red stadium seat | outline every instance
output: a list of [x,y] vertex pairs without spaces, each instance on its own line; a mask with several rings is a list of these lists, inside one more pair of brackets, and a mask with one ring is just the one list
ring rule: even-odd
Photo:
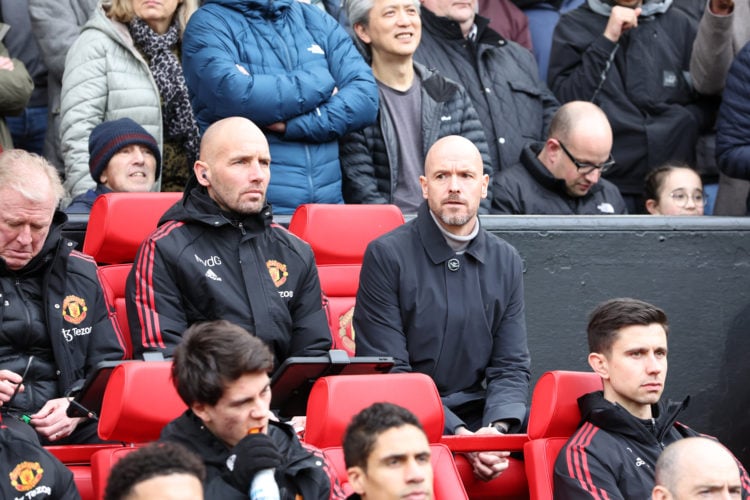
[[547,500],[553,498],[553,469],[558,454],[569,438],[578,427],[581,417],[576,400],[582,395],[602,389],[601,377],[592,372],[550,371],[542,375],[535,386],[532,398],[528,428],[529,440],[524,447],[525,464],[531,500]]
[[132,346],[125,304],[125,283],[141,243],[157,226],[158,221],[165,211],[180,199],[182,193],[165,193],[138,192],[134,193],[109,193],[98,197],[92,206],[83,247],[83,252],[93,257],[96,262],[100,264],[99,273],[107,303],[126,344],[126,357],[132,357]]
[[134,192],[136,193],[110,193],[99,196],[95,201],[90,212],[82,253],[92,256],[99,264],[113,264],[132,263],[142,242],[157,226],[158,220],[171,206],[181,199],[182,193]]
[[[155,229],[159,218],[172,205],[180,199],[182,193],[110,193],[101,196],[94,202],[87,226],[86,236],[84,240],[83,251],[99,263],[108,265],[100,266],[99,273],[107,302],[116,327],[122,332],[121,338],[126,342],[126,356],[131,357],[130,336],[125,308],[125,282],[136,253],[143,239]],[[83,499],[88,500],[95,498],[92,482],[91,459],[94,453],[105,449],[110,450],[121,449],[121,445],[63,445],[45,447],[73,471],[77,485]]]
[[352,318],[361,265],[365,250],[370,241],[404,223],[404,218],[399,208],[394,205],[344,205],[306,204],[298,207],[290,221],[288,230],[310,244],[314,252],[324,298],[324,303],[334,341],[334,348],[346,350],[350,355],[354,354],[354,336],[352,328]]
[[322,449],[345,490],[349,489],[341,444],[346,427],[354,415],[374,402],[386,401],[406,407],[414,413],[421,422],[431,446],[435,496],[436,500],[457,500],[468,499],[449,449],[440,443],[444,422],[442,402],[432,379],[425,375],[417,373],[398,373],[377,375],[345,375],[320,378],[314,385],[308,400],[305,442]]
[[157,440],[164,426],[184,412],[188,408],[179,396],[171,380],[171,361],[132,361],[123,363],[114,369],[107,384],[102,405],[98,431],[101,439],[123,441],[131,446],[127,448],[104,449],[93,454],[91,458],[91,471],[93,490],[97,499],[102,497],[111,468],[120,458],[139,445]]

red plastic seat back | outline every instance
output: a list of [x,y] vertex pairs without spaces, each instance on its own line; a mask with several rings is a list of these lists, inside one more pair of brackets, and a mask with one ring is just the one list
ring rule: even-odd
[[580,412],[576,401],[582,395],[602,389],[602,382],[600,377],[592,372],[558,371],[548,371],[541,376],[534,387],[529,417],[528,433],[531,440],[536,439],[554,437],[569,437],[577,428],[580,422]]
[[404,223],[404,218],[399,208],[394,205],[354,205],[304,204],[297,208],[290,221],[288,230],[310,244],[314,253],[319,273],[322,291],[326,297],[325,307],[334,343],[334,348],[346,350],[350,355],[354,355],[355,343],[351,320],[359,281],[359,274],[364,253],[370,241]]
[[99,499],[103,499],[107,482],[113,466],[122,458],[128,454],[138,449],[137,445],[115,449],[105,450],[96,453],[92,456],[91,463],[91,469],[92,473],[91,482],[94,498]]
[[319,448],[324,448],[341,446],[345,429],[355,414],[376,402],[388,402],[402,406],[413,412],[422,424],[430,443],[439,443],[443,432],[444,418],[442,403],[435,384],[430,377],[419,373],[398,373],[394,374],[360,375],[346,375],[323,377],[316,381],[311,391],[307,407],[307,421],[305,433],[305,441]]
[[404,218],[399,208],[394,205],[342,205],[320,204],[303,204],[298,207],[290,220],[289,231],[306,241],[313,247],[317,265],[361,264],[366,247],[370,241],[404,223]]
[[104,395],[98,429],[99,436],[106,440],[114,440],[132,443],[141,443],[157,440],[163,427],[184,412],[187,407],[178,394],[170,378],[172,363],[167,361],[129,361],[115,367],[108,382]]
[[[469,499],[461,481],[451,451],[443,444],[430,444],[431,460],[433,471],[433,491],[435,500],[456,500]],[[327,462],[348,496],[353,492],[348,480],[342,447],[331,447],[323,450]]]
[[82,252],[93,257],[98,263],[107,264],[132,263],[142,242],[157,226],[158,221],[164,213],[182,197],[182,193],[136,192],[138,193],[108,193],[97,197],[90,213]]
[[553,484],[553,473],[556,460],[558,455],[567,442],[568,438],[559,437],[555,438],[545,438],[533,440],[526,443],[524,450],[526,469],[526,475],[529,487],[530,499],[535,500],[546,500],[554,498],[553,493],[554,489]]
[[[99,435],[102,439],[122,441],[136,446],[157,440],[164,426],[184,412],[187,407],[178,394],[170,378],[172,363],[167,361],[128,361],[114,368],[105,390],[98,428]],[[112,466],[124,455],[135,449],[131,447],[125,448],[102,449],[91,456],[91,482],[96,498],[102,498]]]
[[126,355],[126,359],[132,358],[132,344],[126,308],[126,296],[125,291],[127,278],[132,266],[131,264],[115,264],[113,265],[103,266],[99,267],[99,274],[106,300],[110,307],[115,313],[115,320],[121,332],[120,338],[125,341]]
[[578,398],[590,392],[602,390],[602,382],[600,377],[592,372],[552,371],[543,374],[538,381],[533,392],[529,418],[528,433],[531,440],[524,445],[525,466],[531,500],[545,500],[553,497],[553,476],[554,466],[557,456],[569,437],[574,433],[580,423],[581,417],[577,402]]

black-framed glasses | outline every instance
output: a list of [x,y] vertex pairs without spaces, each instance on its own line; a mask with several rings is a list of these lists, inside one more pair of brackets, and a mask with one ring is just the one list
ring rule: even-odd
[[599,169],[602,174],[607,171],[616,163],[611,153],[606,161],[600,164],[596,164],[580,161],[574,157],[559,139],[557,141],[565,153],[575,165],[579,173],[583,175],[587,175],[595,170]]
[[708,201],[708,195],[701,190],[697,190],[691,195],[687,193],[684,189],[680,188],[671,192],[670,196],[677,206],[684,209],[688,204],[688,202],[691,198],[696,207],[705,207]]

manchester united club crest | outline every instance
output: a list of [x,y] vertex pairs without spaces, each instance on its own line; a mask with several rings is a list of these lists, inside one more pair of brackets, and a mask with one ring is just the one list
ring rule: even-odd
[[86,318],[87,312],[87,307],[84,299],[73,295],[69,295],[64,298],[62,311],[63,317],[67,322],[74,324],[79,324]]
[[276,260],[268,260],[266,264],[272,280],[277,288],[284,284],[287,280],[288,275],[287,266],[284,264]]
[[42,478],[44,471],[38,462],[30,462],[26,461],[18,464],[9,474],[11,484],[18,492],[25,492],[35,488]]

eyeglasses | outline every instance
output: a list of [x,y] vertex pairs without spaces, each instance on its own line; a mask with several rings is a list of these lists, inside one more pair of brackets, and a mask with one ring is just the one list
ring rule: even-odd
[[606,161],[600,164],[595,164],[587,162],[582,162],[576,159],[569,151],[559,139],[557,141],[565,153],[575,165],[579,173],[583,175],[587,175],[595,170],[599,169],[601,173],[603,173],[610,169],[616,163],[611,153]]
[[670,196],[678,207],[684,208],[688,205],[688,201],[692,199],[696,207],[704,207],[708,200],[708,195],[699,190],[694,192],[692,196],[687,193],[681,188],[670,193]]

